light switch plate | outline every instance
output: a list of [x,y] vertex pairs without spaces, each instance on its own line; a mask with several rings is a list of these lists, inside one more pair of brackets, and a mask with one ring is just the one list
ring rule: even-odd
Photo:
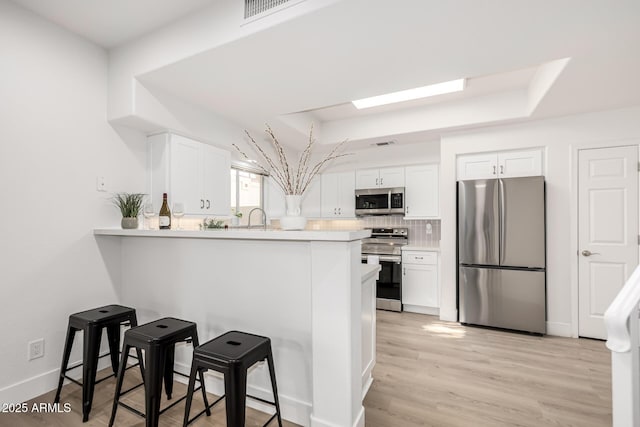
[[104,176],[97,176],[96,181],[96,190],[100,192],[105,192],[107,191],[106,186],[106,180]]

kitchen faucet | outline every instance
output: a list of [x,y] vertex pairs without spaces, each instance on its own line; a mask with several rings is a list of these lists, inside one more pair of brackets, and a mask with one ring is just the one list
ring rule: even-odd
[[251,217],[252,213],[256,210],[258,210],[262,212],[263,220],[263,227],[266,232],[267,225],[266,220],[266,215],[265,211],[261,208],[254,208],[249,212],[248,217],[248,223],[247,228],[250,229],[251,227]]

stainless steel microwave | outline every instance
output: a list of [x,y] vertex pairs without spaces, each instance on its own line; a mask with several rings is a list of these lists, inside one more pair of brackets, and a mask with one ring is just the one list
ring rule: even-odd
[[357,216],[368,215],[379,215],[404,214],[404,187],[396,188],[363,189],[355,191],[355,213]]

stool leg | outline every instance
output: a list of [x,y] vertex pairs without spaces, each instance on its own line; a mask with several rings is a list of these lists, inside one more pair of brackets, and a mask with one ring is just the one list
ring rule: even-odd
[[[109,423],[109,427],[112,427],[114,423],[119,401],[121,389],[123,384],[124,376],[126,369],[127,360],[129,355],[130,347],[125,336],[122,354],[118,372],[113,403],[111,417]],[[141,364],[143,359],[140,359]]]
[[[183,427],[185,427],[188,425],[189,417],[192,401],[195,385],[196,375],[199,370],[195,358],[192,358],[191,370],[190,374],[186,400],[185,407],[185,412],[183,424]],[[205,405],[208,406],[206,403],[205,401]]]
[[67,334],[63,353],[63,357],[60,371],[60,375],[59,382],[56,394],[54,399],[54,403],[59,403],[61,390],[63,386],[64,378],[66,373],[71,351],[76,331],[77,330],[69,325],[67,330]]
[[100,327],[89,326],[84,329],[83,373],[83,422],[87,422],[91,409],[94,391],[97,368],[102,331]]
[[171,400],[173,388],[174,369],[175,349],[175,345],[171,345],[166,348],[165,362],[164,365],[164,378],[165,390],[168,400]]
[[267,359],[272,388],[277,415],[278,425],[282,427],[282,422],[279,402],[276,382],[276,378],[274,365],[272,353],[271,349],[269,349]]
[[245,423],[246,388],[247,372],[243,367],[236,365],[232,365],[224,377],[225,383],[227,427],[244,427]]
[[120,346],[120,324],[110,325],[106,327],[107,331],[108,342],[110,351],[110,356],[112,368],[114,375],[117,375],[118,369],[118,365]]
[[[204,370],[200,370],[198,371],[203,399],[207,416],[210,416],[211,414],[208,401],[207,396],[204,379],[204,375],[203,374],[206,369]],[[194,349],[199,346],[199,341],[197,333],[195,329],[192,337],[193,343],[193,347]],[[193,366],[193,360],[192,363]]]
[[[138,359],[140,372],[141,374],[143,384],[145,380],[144,365],[143,358],[141,349],[136,347],[136,351]],[[138,326],[137,317],[135,311],[134,311],[131,316],[129,320],[131,325],[131,328]]]
[[146,358],[145,381],[145,396],[146,418],[146,427],[157,427],[159,418],[162,389],[162,384],[165,362],[166,351],[155,345],[151,345],[147,352]]

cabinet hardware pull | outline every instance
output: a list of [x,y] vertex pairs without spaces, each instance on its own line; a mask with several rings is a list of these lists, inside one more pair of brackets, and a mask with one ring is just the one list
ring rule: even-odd
[[341,207],[339,207],[338,210],[338,214],[341,215]]
[[206,204],[206,208],[209,209],[210,207],[210,201],[211,200],[207,199]]
[[379,185],[379,178],[376,178],[376,185]]
[[403,275],[406,275],[406,268],[407,267],[403,268]]
[[493,169],[493,174],[496,175],[496,167],[494,164]]
[[500,174],[504,174],[504,166],[502,165],[500,165]]
[[422,256],[418,257],[419,256],[415,256],[415,259],[419,259],[421,260],[424,258]]
[[204,209],[205,203],[204,204],[204,199],[201,199],[200,202],[201,202],[200,207],[202,209]]
[[380,185],[383,185],[383,178],[380,178]]

